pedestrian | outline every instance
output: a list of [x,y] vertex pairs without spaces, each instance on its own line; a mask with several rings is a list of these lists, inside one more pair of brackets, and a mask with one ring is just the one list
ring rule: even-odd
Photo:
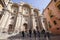
[[36,30],[34,28],[33,32],[35,38],[36,36]]
[[22,33],[22,37],[25,37],[25,34],[23,30]]
[[36,26],[37,34],[38,37],[40,37],[40,34],[38,26]]
[[38,29],[37,31],[37,35],[40,39],[40,33]]
[[30,38],[32,34],[32,30],[30,29],[29,29],[29,36]]
[[46,31],[44,29],[40,32],[43,34],[44,40],[46,37]]
[[50,34],[47,30],[46,35],[46,39],[49,40],[50,40]]
[[45,34],[45,30],[44,29],[40,32],[43,34]]

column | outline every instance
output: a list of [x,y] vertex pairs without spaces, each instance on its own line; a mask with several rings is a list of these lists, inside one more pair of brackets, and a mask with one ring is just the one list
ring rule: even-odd
[[33,13],[33,8],[31,8],[30,20],[30,29],[33,29],[33,17],[34,11]]
[[41,14],[39,17],[39,26],[40,30],[39,28],[40,31],[43,29],[41,19]]
[[4,31],[8,32],[10,22],[11,18],[10,20],[11,16],[11,15],[12,14],[7,11],[9,14],[7,15],[9,15],[7,20],[5,24]]
[[1,19],[0,18],[0,33],[2,29],[1,28],[2,28],[1,25],[4,19],[5,14],[4,13]]
[[33,27],[31,28],[36,29],[36,24],[34,14],[34,9],[32,7],[31,11],[32,15],[32,23]]
[[9,16],[9,13],[6,11],[5,10],[3,18],[0,20],[2,20],[0,26],[3,32],[3,28],[4,28]]
[[22,5],[19,6],[18,16],[17,14],[17,19],[15,27],[15,32],[20,32],[21,30],[22,18]]
[[38,9],[38,12],[37,21],[38,19],[37,24],[39,29],[37,29],[41,31],[41,26],[42,26],[40,17],[39,13],[40,14]]

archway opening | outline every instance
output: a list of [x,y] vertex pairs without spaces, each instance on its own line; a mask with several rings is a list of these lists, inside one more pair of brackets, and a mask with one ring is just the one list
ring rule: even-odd
[[8,32],[9,34],[13,32],[13,26],[14,25],[10,24],[8,30]]
[[26,32],[28,28],[28,24],[26,23],[25,23],[24,22],[23,27],[24,25]]

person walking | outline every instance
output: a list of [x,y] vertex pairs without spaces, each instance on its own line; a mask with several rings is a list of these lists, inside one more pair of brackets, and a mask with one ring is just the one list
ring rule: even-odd
[[36,30],[34,28],[33,32],[35,39],[36,37]]
[[38,37],[40,37],[40,32],[38,26],[36,26],[37,34]]
[[49,40],[50,40],[50,34],[47,30],[46,35],[46,39]]
[[37,34],[35,29],[33,29],[33,32],[35,39],[36,40],[36,34]]
[[44,29],[42,29],[41,34],[43,35],[43,39],[46,39],[46,33]]
[[22,37],[25,37],[25,34],[23,30],[22,33]]
[[37,35],[40,39],[40,32],[41,31],[37,30]]
[[33,36],[32,35],[32,31],[33,30],[29,29],[29,37]]

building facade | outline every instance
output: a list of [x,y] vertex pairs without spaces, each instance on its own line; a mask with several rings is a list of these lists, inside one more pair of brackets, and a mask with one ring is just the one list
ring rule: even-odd
[[51,0],[51,1],[45,9],[44,8],[43,14],[46,19],[48,24],[47,28],[50,32],[51,30],[51,33],[56,34],[60,34],[60,0]]
[[[28,31],[29,29],[33,30],[34,28],[36,31],[36,27],[40,28],[38,29],[41,30],[42,26],[40,14],[39,9],[35,8],[34,8],[30,5],[26,3],[22,2],[20,4],[14,3],[9,0],[5,0],[4,3],[4,6],[2,6],[3,4],[2,5],[3,2],[0,1],[0,8],[1,6],[0,11],[1,11],[0,14],[1,18],[0,16],[0,32],[4,32],[11,33],[15,32]],[[2,14],[2,15],[1,16],[1,14]]]

